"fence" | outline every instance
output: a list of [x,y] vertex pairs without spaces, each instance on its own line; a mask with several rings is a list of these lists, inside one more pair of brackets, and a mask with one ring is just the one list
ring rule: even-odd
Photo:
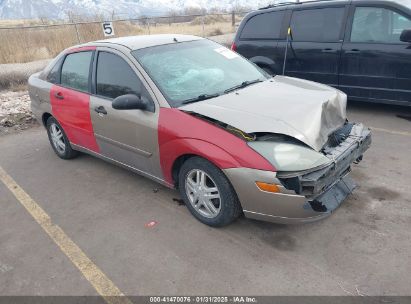
[[[60,24],[54,24],[38,25],[18,27],[0,27],[0,64],[13,63],[21,63],[53,58],[64,49],[72,45],[105,38],[102,26],[102,20],[88,22],[75,22]],[[245,12],[238,12],[227,14],[185,15],[176,15],[161,17],[130,19],[118,19],[112,21],[115,35],[114,37],[122,36],[160,34],[166,33],[189,34],[207,37],[233,33],[237,30],[235,25],[244,17]]]

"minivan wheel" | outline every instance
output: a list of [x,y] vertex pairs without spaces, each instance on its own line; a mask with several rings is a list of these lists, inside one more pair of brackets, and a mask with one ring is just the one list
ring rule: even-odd
[[221,170],[208,161],[199,157],[194,157],[187,160],[181,167],[179,175],[179,191],[186,205],[191,213],[200,221],[205,224],[210,226],[219,227],[227,225],[234,221],[241,213],[241,207],[236,194],[228,179]]
[[69,141],[63,129],[54,117],[49,117],[46,124],[47,130],[48,135],[50,143],[54,151],[60,158],[65,159],[70,159],[75,157],[78,155],[78,151],[73,150],[70,145]]

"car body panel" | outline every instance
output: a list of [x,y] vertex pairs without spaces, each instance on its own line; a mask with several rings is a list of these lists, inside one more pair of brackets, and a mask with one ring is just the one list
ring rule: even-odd
[[52,113],[52,110],[50,100],[50,89],[54,85],[40,78],[41,74],[40,72],[35,74],[31,75],[28,81],[29,87],[29,94],[31,101],[31,109],[35,117],[41,122],[45,123],[43,120],[43,115],[46,113]]
[[284,219],[294,219],[311,218],[320,215],[310,208],[304,208],[307,199],[301,195],[285,193],[272,193],[260,190],[255,183],[257,181],[276,184],[282,184],[276,177],[276,173],[272,172],[245,168],[230,168],[224,169],[224,173],[228,176],[240,200],[245,215],[252,218],[256,214],[265,215],[265,220],[274,221]]
[[179,108],[185,111],[191,111],[223,122],[248,133],[264,132],[288,135],[297,139],[318,151],[322,148],[331,133],[343,125],[346,120],[346,94],[327,86],[312,82],[288,77],[277,76],[270,80],[250,86],[239,91],[224,95],[205,101],[186,105]]
[[[94,134],[99,145],[101,154],[142,171],[152,174],[161,178],[161,174],[158,156],[158,142],[157,138],[158,112],[152,113],[152,112],[136,110],[114,110],[111,105],[112,101],[107,99],[91,96],[90,109],[91,117],[94,128]],[[94,109],[102,106],[107,110],[107,115],[98,114]]]
[[224,169],[225,173],[229,178],[242,204],[243,210],[247,217],[274,222],[289,224],[314,221],[328,216],[338,208],[356,186],[349,175],[352,163],[360,159],[371,143],[371,134],[369,129],[360,124],[355,124],[346,139],[339,145],[325,155],[334,161],[326,167],[306,174],[297,173],[298,183],[300,183],[300,190],[295,192],[280,187],[280,192],[274,193],[260,190],[254,182],[258,181],[273,184],[287,184],[282,176],[285,172],[270,172],[252,169],[240,168]]
[[[96,141],[90,114],[90,95],[86,93],[80,92],[55,85],[51,87],[50,94],[50,101],[53,115],[58,121],[65,131],[66,134],[71,143],[79,145],[95,152],[99,152],[99,147]],[[59,99],[57,95],[61,96],[64,99]]]
[[[101,149],[100,153],[106,157],[117,160],[124,164],[162,179],[162,172],[160,167],[157,131],[159,111],[159,106],[155,95],[135,64],[122,52],[113,48],[103,47],[98,47],[97,51],[109,52],[122,58],[132,69],[142,82],[151,99],[150,102],[154,103],[154,111],[128,110],[116,110],[112,108],[112,99],[92,94],[90,98],[90,113],[96,139]],[[107,114],[96,113],[96,108],[102,107],[106,110]],[[94,72],[91,79],[94,83],[95,77]],[[94,70],[96,67],[96,63],[94,63]]]
[[178,158],[185,155],[197,155],[207,159],[221,169],[241,167],[251,167],[263,170],[272,171],[276,169],[266,160],[250,148],[245,141],[226,131],[208,122],[188,114],[178,109],[171,109],[161,108],[158,131],[158,143],[160,151],[160,160],[165,180],[170,183],[174,183],[172,176],[172,171],[173,165]]
[[91,42],[92,45],[102,45],[100,46],[109,45],[120,45],[132,50],[140,49],[155,46],[173,43],[178,42],[185,42],[198,40],[205,39],[197,36],[190,35],[174,34],[157,34],[155,35],[146,35],[134,36],[122,37],[107,39]]
[[[380,102],[402,105],[411,105],[411,44],[402,42],[392,43],[372,42],[374,43],[356,42],[350,42],[352,26],[352,22],[356,8],[368,7],[389,9],[403,15],[405,10],[394,3],[388,4],[385,2],[354,2],[351,7],[348,19],[344,43],[342,49],[340,65],[339,87],[354,99],[366,101],[382,101]],[[411,12],[406,16],[411,19]],[[408,6],[411,8],[411,1]]]

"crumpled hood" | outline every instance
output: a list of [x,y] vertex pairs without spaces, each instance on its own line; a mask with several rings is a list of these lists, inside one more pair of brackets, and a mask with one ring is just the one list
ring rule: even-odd
[[240,90],[211,99],[182,106],[179,110],[194,112],[225,123],[248,133],[263,132],[282,134],[296,138],[319,152],[327,141],[330,134],[342,126],[346,119],[346,95],[340,91],[328,86],[305,80],[282,76],[277,76],[264,82],[255,84]]

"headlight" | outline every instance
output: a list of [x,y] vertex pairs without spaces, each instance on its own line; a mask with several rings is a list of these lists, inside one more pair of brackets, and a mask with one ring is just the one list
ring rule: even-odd
[[279,171],[300,171],[307,170],[327,165],[331,162],[327,157],[322,154],[302,145],[287,143],[264,141],[247,142],[249,146],[265,158]]

